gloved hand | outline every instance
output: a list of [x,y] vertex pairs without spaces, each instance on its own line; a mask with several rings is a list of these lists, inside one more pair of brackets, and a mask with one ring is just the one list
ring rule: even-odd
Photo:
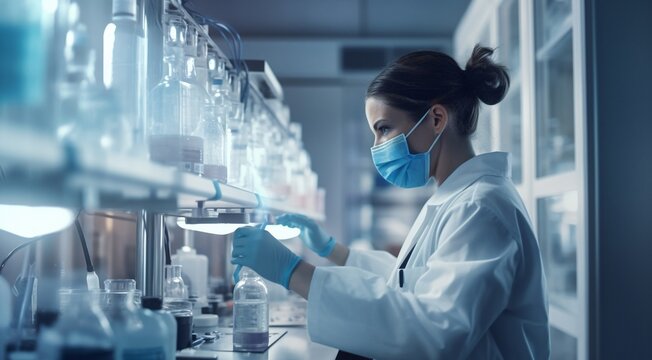
[[247,266],[263,277],[269,280],[288,288],[291,275],[294,270],[300,261],[300,257],[296,255],[268,232],[259,228],[251,227],[241,227],[234,232],[232,258],[231,263],[236,265]]
[[278,224],[302,229],[300,237],[309,248],[322,257],[326,257],[331,254],[335,246],[336,242],[334,238],[326,233],[323,229],[312,220],[305,216],[297,214],[285,214],[275,219]]

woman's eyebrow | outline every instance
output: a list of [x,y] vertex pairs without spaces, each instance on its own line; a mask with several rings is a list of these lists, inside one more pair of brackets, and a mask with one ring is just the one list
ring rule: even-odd
[[373,125],[373,127],[376,131],[377,130],[380,123],[384,122],[388,122],[388,120],[383,118],[376,120]]

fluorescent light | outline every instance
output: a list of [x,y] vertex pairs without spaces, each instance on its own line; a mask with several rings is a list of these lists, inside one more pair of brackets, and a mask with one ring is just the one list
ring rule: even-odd
[[[243,223],[239,224],[235,223],[219,223],[187,224],[185,218],[181,217],[177,221],[178,226],[184,229],[218,235],[227,235],[235,232],[238,228],[246,226],[257,226],[260,224],[252,223]],[[278,240],[288,240],[297,237],[300,233],[300,229],[288,227],[282,225],[270,224],[265,229]]]
[[51,207],[35,207],[15,205],[0,205],[0,229],[25,238],[32,238],[60,231],[71,225],[74,220],[74,216],[73,212],[65,208]]

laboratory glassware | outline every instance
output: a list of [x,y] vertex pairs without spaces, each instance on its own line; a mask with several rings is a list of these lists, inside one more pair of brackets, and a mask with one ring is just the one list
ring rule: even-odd
[[259,275],[249,268],[243,267],[240,273],[240,280],[236,285],[234,291],[233,336],[233,347],[234,351],[259,351],[267,348],[269,338],[268,293],[267,288]]

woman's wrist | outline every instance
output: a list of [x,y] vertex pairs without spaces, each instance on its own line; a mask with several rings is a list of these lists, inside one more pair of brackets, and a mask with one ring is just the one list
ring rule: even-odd
[[336,243],[334,248],[330,255],[326,258],[337,265],[341,266],[345,265],[349,255],[350,251],[348,247],[340,243]]
[[292,273],[290,278],[289,285],[289,289],[293,291],[306,299],[308,299],[310,287],[315,268],[313,265],[303,260],[301,260]]

